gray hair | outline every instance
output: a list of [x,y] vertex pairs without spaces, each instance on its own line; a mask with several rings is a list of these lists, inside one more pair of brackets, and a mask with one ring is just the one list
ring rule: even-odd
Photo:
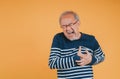
[[62,16],[69,14],[72,14],[73,15],[75,19],[79,21],[79,17],[75,12],[71,11],[66,11],[64,12],[60,15],[59,22],[60,25],[61,23]]

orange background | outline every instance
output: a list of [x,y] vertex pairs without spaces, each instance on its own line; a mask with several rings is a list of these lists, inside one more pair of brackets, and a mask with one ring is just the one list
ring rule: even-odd
[[62,31],[59,25],[58,21],[60,14],[64,11],[68,10],[72,10],[76,12],[80,16],[81,22],[80,31],[86,33],[95,35],[101,46],[103,50],[106,55],[105,61],[102,63],[98,65],[94,66],[94,73],[95,79],[120,79],[120,50],[120,17],[120,1],[118,0],[37,0],[39,1],[33,0],[0,0],[0,79],[57,79],[56,71],[54,70],[50,70],[48,66],[48,60],[53,36],[57,33]]

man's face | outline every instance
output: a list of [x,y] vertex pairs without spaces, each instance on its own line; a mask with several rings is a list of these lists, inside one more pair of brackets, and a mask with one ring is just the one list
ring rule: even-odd
[[79,36],[79,21],[75,19],[73,15],[72,14],[68,14],[63,16],[62,15],[61,23],[61,27],[63,30],[64,35],[70,40],[75,40],[77,36],[78,34]]

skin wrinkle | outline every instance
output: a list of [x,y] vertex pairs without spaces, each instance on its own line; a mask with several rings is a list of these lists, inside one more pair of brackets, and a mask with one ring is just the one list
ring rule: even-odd
[[63,30],[64,35],[70,40],[73,41],[71,40],[76,40],[80,38],[81,35],[78,30],[79,28],[80,23],[78,19],[77,21],[72,14],[67,14],[61,17],[61,21],[60,24],[61,22],[61,27]]

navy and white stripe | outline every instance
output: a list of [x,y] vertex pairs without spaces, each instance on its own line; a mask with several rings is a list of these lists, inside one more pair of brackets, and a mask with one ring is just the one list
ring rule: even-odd
[[[51,49],[51,51],[49,59],[49,65],[51,69],[57,69],[58,78],[73,79],[91,78],[93,78],[93,74],[92,65],[98,64],[99,63],[103,61],[104,59],[104,54],[101,49],[97,41],[94,37],[95,36],[84,34],[85,33],[81,33],[82,35],[80,39],[79,40],[71,41],[66,38],[63,33],[60,33],[58,34],[54,37]],[[78,66],[76,62],[74,61],[79,60],[81,59],[79,58],[81,57],[77,56],[78,49],[80,45],[82,48],[81,52],[83,53],[87,50],[91,53],[92,57],[92,62],[89,64],[85,66]]]
[[[73,58],[76,53],[77,53],[75,49],[74,48],[75,51],[72,50],[74,49],[62,50],[58,49],[60,48],[53,48],[52,47],[50,56],[49,61],[49,65],[51,69],[55,69],[55,68],[59,69],[63,69],[70,68],[75,66],[74,59]],[[73,51],[73,52],[72,53],[72,51]],[[68,64],[68,62],[69,62],[69,63]]]
[[100,47],[98,49],[94,51],[94,55],[97,60],[94,64],[97,64],[103,61],[104,59],[104,55]]
[[93,77],[93,73],[92,68],[89,64],[88,66],[80,66],[74,67],[67,69],[58,69],[57,71],[59,79],[60,78],[72,79],[76,78],[77,79],[78,76],[79,79],[88,77],[91,78]]

